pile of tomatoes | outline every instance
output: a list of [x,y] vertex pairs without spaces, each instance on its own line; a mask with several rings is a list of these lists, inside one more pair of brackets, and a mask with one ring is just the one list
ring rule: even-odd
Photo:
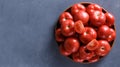
[[56,40],[59,46],[59,49],[61,54],[70,58],[74,61],[76,62],[85,63],[85,62],[90,63],[98,61],[100,58],[105,56],[110,52],[111,48],[112,45],[114,40],[115,40],[116,34],[114,27],[115,18],[114,17],[111,13],[105,11],[102,7],[97,4],[85,4],[78,3],[73,5],[72,6],[61,14],[59,18],[55,32],[55,34]]

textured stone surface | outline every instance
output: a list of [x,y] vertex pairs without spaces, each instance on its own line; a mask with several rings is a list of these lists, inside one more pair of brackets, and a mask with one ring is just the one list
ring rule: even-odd
[[120,44],[119,46],[120,40],[119,42],[120,34],[120,21],[119,23],[120,15],[120,0],[84,0],[84,1],[88,2],[87,1],[96,3],[102,6],[114,15],[116,19],[116,21],[117,37],[114,46],[108,56],[96,63],[90,64],[82,64],[73,62],[60,54],[58,50],[58,47],[54,39],[54,28],[57,20],[61,12],[62,14],[63,10],[67,8],[71,5],[78,2],[82,2],[83,0],[0,0],[0,67],[116,67],[120,66],[120,52],[119,54],[120,48]]

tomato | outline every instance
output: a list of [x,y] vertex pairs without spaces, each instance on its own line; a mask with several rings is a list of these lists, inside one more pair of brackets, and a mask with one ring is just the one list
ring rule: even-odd
[[110,33],[110,28],[106,25],[101,25],[103,26],[99,27],[97,34],[98,34],[98,38],[103,39],[107,39]]
[[114,16],[110,13],[106,12],[108,13],[105,13],[106,19],[106,25],[111,26],[113,26],[115,21],[115,20]]
[[114,40],[115,40],[116,36],[116,33],[114,29],[110,28],[110,34],[106,40],[110,42]]
[[68,20],[73,20],[73,19],[72,15],[68,12],[64,12],[60,15],[59,20],[60,24],[65,21]]
[[101,11],[102,13],[102,9],[101,6],[100,6],[96,4],[91,4],[87,6],[86,11],[89,13],[87,14],[91,14],[95,11]]
[[86,46],[81,46],[79,50],[80,54],[80,58],[84,58],[85,60],[89,60],[90,59],[94,56],[94,52],[87,49]]
[[99,46],[99,42],[95,39],[93,39],[93,40],[89,42],[86,46],[88,50],[96,50]]
[[104,13],[100,11],[94,11],[92,15],[90,15],[90,23],[94,26],[98,27],[104,24],[105,24],[106,18]]
[[71,12],[73,15],[82,10],[83,11],[87,10],[86,9],[82,4],[78,3],[79,4],[74,4],[71,8]]
[[94,55],[91,59],[87,60],[90,62],[88,63],[93,63],[98,61],[100,58],[98,55]]
[[81,20],[85,26],[86,25],[88,24],[89,16],[87,12],[83,11],[81,11],[77,12],[77,13],[73,15],[74,21],[76,21]]
[[115,33],[114,29],[110,28],[106,25],[102,25],[98,30],[98,38],[106,40],[110,42],[114,40],[116,37],[116,31]]
[[105,40],[100,40],[98,41],[100,45],[98,49],[95,50],[97,51],[95,51],[97,55],[102,56],[104,56],[108,54],[111,48],[109,43]]
[[67,56],[71,54],[73,52],[69,52],[65,50],[62,44],[59,46],[60,53],[65,56]]
[[64,43],[64,47],[66,51],[71,52],[76,52],[79,48],[80,44],[78,40],[79,39],[74,38],[70,37],[72,38],[67,38]]
[[81,42],[85,44],[89,43],[90,41],[97,38],[97,34],[95,30],[91,27],[85,27],[85,32],[84,33],[79,36],[81,37],[79,37]]
[[76,52],[72,54],[73,61],[78,62],[83,62],[84,60],[84,59],[80,57],[80,53],[78,52]]
[[82,21],[78,20],[80,21],[76,21],[75,24],[74,28],[77,33],[81,34],[85,32],[85,29]]
[[61,30],[63,35],[66,36],[70,36],[74,34],[74,22],[71,20],[65,20],[67,21],[63,21],[65,22],[61,24]]
[[60,28],[56,30],[55,33],[56,41],[61,42],[65,41],[64,40],[64,37],[61,32],[61,29]]

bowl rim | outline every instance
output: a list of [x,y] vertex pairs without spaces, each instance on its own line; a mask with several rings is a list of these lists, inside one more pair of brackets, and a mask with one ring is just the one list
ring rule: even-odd
[[[74,3],[77,4],[82,4],[83,5],[88,4],[88,5],[92,4],[96,4],[97,3],[89,2],[77,2],[79,3]],[[83,63],[79,62],[77,62],[76,63],[87,64],[96,63],[94,62],[81,62]],[[62,11],[65,12],[73,6],[74,4],[73,4],[71,5],[67,8],[64,10]],[[54,34],[57,28],[58,22],[59,24],[59,20],[58,18],[56,25],[55,24],[55,29]],[[116,37],[115,40],[113,40],[112,44],[111,42],[112,46],[111,44],[111,50],[109,51],[111,51],[114,44],[116,40]],[[104,8],[101,6],[102,8],[102,12],[103,10],[105,14],[106,13],[109,12]],[[116,33],[116,24],[114,22],[113,28],[115,31]],[[107,56],[110,52],[108,54],[101,58],[97,61],[96,62],[100,61],[102,59]],[[66,57],[71,60],[73,61],[71,62],[75,62],[75,61],[69,57]],[[56,40],[57,44],[59,43],[57,42]],[[58,47],[59,49],[59,44]]]

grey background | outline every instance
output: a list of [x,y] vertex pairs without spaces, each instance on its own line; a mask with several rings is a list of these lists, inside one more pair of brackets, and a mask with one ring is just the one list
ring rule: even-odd
[[[0,67],[116,67],[120,66],[120,40],[119,42],[120,34],[120,19],[120,0],[0,0]],[[88,64],[82,64],[73,62],[60,54],[58,48],[58,47],[54,39],[54,28],[57,20],[61,12],[62,12],[71,5],[78,2],[83,2],[81,1],[89,2],[93,2],[98,4],[102,6],[114,15],[116,19],[117,38],[116,39],[114,46],[108,56],[96,63]]]

